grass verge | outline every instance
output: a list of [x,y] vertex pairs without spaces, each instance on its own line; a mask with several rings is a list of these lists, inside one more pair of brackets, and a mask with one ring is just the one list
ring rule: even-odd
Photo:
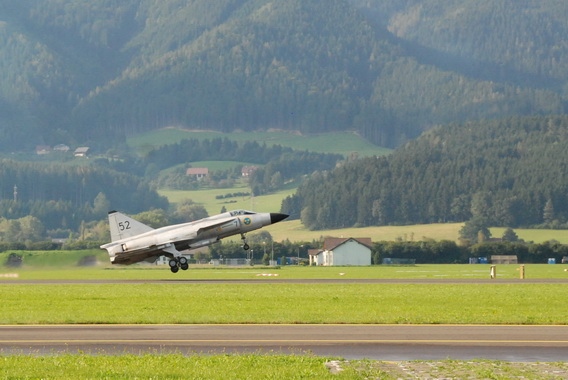
[[160,355],[102,355],[92,356],[79,354],[75,355],[32,356],[17,355],[0,356],[0,366],[6,378],[76,379],[80,378],[99,379],[121,379],[125,378],[148,379],[262,379],[381,379],[385,380],[404,379],[433,379],[437,378],[460,379],[566,379],[568,375],[568,363],[510,363],[498,361],[479,360],[467,361],[446,360],[429,362],[417,361],[390,362],[365,360],[339,361],[340,371],[333,374],[326,365],[330,359],[308,355],[255,355],[229,355],[185,356],[176,354]]
[[332,324],[336,323],[375,324],[566,324],[565,301],[568,297],[568,286],[564,284],[429,284],[328,284],[324,285],[268,283],[248,284],[176,284],[123,283],[119,284],[11,285],[0,286],[1,311],[0,324],[232,324]]
[[[75,379],[231,379],[351,379],[358,377],[355,369],[347,367],[340,376],[332,375],[325,366],[326,359],[314,356],[260,355],[240,355],[186,356],[174,354],[168,355],[144,355],[140,356],[130,355],[99,355],[95,356],[83,355],[27,356],[20,355],[0,357],[0,366],[4,375],[8,374],[8,378]],[[371,369],[375,373],[379,373],[380,369]]]

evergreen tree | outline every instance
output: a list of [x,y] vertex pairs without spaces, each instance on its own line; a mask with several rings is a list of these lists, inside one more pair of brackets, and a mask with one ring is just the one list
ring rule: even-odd
[[548,199],[544,207],[543,213],[543,217],[544,223],[548,224],[552,224],[555,218],[554,211],[554,207],[551,199]]
[[519,241],[518,235],[516,233],[512,228],[507,228],[504,232],[502,236],[502,240],[508,242],[515,242]]
[[482,218],[478,217],[479,218],[473,218],[466,222],[462,228],[459,233],[460,239],[471,244],[481,243],[487,240],[491,237],[491,233],[489,229],[489,224],[487,219]]

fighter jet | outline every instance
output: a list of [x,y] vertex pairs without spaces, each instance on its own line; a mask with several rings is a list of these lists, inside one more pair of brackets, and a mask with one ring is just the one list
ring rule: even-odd
[[161,256],[169,257],[169,265],[172,272],[177,273],[179,269],[187,270],[189,266],[186,257],[182,256],[180,251],[193,249],[213,244],[228,236],[240,234],[243,242],[243,249],[248,251],[249,247],[246,241],[245,233],[282,221],[290,215],[279,213],[259,213],[243,210],[235,210],[191,222],[167,226],[155,229],[116,211],[111,211],[108,215],[112,242],[99,247],[107,250],[112,264],[120,264],[127,265],[143,261],[154,262]]

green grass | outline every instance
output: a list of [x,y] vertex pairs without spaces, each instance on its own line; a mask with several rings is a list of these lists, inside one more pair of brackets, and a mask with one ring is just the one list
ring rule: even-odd
[[[10,251],[0,253],[0,263],[4,263],[10,253],[15,252],[23,256],[24,264],[22,268],[0,267],[0,279],[7,274],[16,275],[18,280],[50,280],[54,279],[77,280],[169,280],[173,279],[208,280],[251,280],[266,281],[272,278],[285,279],[456,279],[489,279],[490,264],[425,264],[405,266],[396,266],[384,265],[361,267],[357,266],[347,267],[326,267],[292,266],[272,267],[256,266],[236,267],[222,266],[214,267],[208,264],[198,265],[190,265],[190,270],[172,274],[166,265],[160,266],[145,263],[128,266],[112,266],[105,251],[96,249],[81,251]],[[553,265],[545,264],[525,264],[525,275],[526,279],[568,279],[568,266],[560,264]],[[519,265],[496,265],[498,279],[519,279]],[[99,263],[97,267],[77,267],[82,257],[95,255]]]
[[[8,256],[12,253],[16,253],[22,256],[23,261],[26,266],[36,268],[50,267],[54,268],[61,267],[75,267],[78,265],[82,258],[89,256],[95,256],[99,262],[105,263],[109,261],[107,252],[99,249],[95,249],[91,250],[68,251],[64,250],[46,251],[14,251],[0,252],[0,265],[6,262]],[[0,267],[0,274],[4,270]]]
[[25,284],[19,285],[14,281],[0,286],[0,298],[2,302],[1,324],[228,324],[232,323],[273,324],[320,323],[390,324],[567,324],[565,302],[568,296],[568,287],[564,284],[524,284],[520,281],[515,284],[486,283],[482,284],[366,284],[334,283],[318,286],[315,292],[313,284],[287,284],[264,280],[255,284],[163,283],[79,284]]
[[354,152],[358,153],[360,157],[389,154],[392,150],[378,147],[352,132],[340,132],[311,135],[303,135],[291,132],[279,131],[262,132],[264,131],[223,133],[210,131],[195,131],[173,128],[166,128],[145,133],[129,138],[127,142],[129,146],[136,150],[142,155],[156,147],[179,142],[183,139],[205,139],[224,138],[243,143],[249,141],[255,141],[261,144],[273,145],[277,144],[295,149],[326,153],[338,153],[347,156]]
[[0,356],[0,364],[4,378],[79,379],[123,379],[127,378],[146,379],[263,379],[381,379],[385,380],[426,378],[502,379],[565,379],[568,372],[568,363],[510,363],[498,361],[482,360],[460,361],[456,360],[391,362],[363,360],[339,361],[342,371],[332,375],[325,365],[331,359],[310,355],[283,355],[274,353],[267,355],[254,354],[238,355],[218,355],[186,356],[179,354],[113,355],[102,354],[94,356],[82,354],[70,355],[30,356],[18,355]]
[[222,199],[216,199],[216,197],[239,192],[245,193],[250,192],[250,188],[246,186],[237,186],[232,188],[220,189],[205,189],[189,191],[177,190],[159,190],[159,194],[167,197],[170,202],[175,204],[187,199],[190,199],[197,203],[202,204],[210,215],[218,214],[223,206],[228,210],[239,209],[245,209],[260,212],[276,212],[280,211],[282,200],[286,197],[295,193],[295,188],[283,190],[267,195],[256,197],[247,196]]
[[[77,355],[31,356],[0,356],[0,365],[4,377],[11,378],[75,379],[83,378],[128,379],[253,379],[350,379],[359,378],[357,372],[351,365],[345,365],[345,371],[339,375],[332,375],[325,366],[326,358],[309,355],[268,355],[264,356],[255,354],[241,355],[220,355],[186,356],[180,354],[158,355],[99,355],[93,356],[79,354]],[[382,374],[378,368],[371,371],[376,375]]]

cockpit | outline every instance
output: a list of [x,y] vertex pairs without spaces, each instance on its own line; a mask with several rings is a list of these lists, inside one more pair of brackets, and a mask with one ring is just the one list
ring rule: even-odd
[[233,210],[235,211],[231,211],[230,214],[231,216],[248,215],[252,215],[256,214],[255,212],[244,210]]

